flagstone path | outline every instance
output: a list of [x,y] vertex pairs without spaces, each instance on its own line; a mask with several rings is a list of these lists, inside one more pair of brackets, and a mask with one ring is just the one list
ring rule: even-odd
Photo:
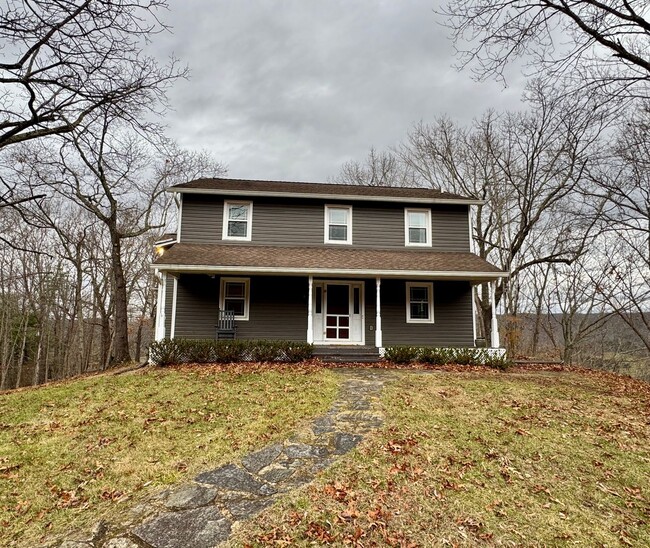
[[384,422],[379,406],[379,397],[384,384],[395,376],[395,371],[376,369],[336,369],[345,378],[336,401],[326,413],[314,419],[308,427],[281,443],[274,443],[245,456],[238,464],[231,463],[199,474],[189,483],[165,490],[151,502],[131,508],[120,523],[100,523],[87,535],[64,541],[58,548],[207,548],[216,546],[229,538],[231,530],[273,504],[284,493],[311,482],[319,472],[331,465],[336,458],[350,451],[363,439],[364,435],[379,427]]

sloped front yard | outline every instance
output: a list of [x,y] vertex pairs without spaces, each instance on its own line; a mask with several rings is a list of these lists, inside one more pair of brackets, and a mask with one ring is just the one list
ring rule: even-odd
[[49,541],[64,532],[87,527],[101,518],[110,518],[161,486],[178,482],[196,473],[237,459],[247,452],[288,436],[301,423],[327,410],[336,394],[338,379],[332,372],[311,368],[287,367],[277,371],[241,369],[225,372],[205,367],[142,371],[116,376],[101,376],[35,389],[0,395],[0,546],[37,546],[45,536]]
[[329,469],[316,483],[290,496],[283,503],[268,510],[230,542],[233,546],[260,545],[300,546],[330,544],[409,546],[468,545],[613,545],[650,546],[650,390],[647,384],[607,374],[534,372],[512,373],[410,373],[384,390],[385,427],[368,437],[356,450]]

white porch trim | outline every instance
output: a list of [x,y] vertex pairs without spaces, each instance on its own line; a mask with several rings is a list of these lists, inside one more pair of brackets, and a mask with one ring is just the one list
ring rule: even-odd
[[496,282],[492,282],[489,284],[491,307],[491,348],[500,348],[500,341],[499,337],[498,324],[496,312],[496,300],[495,296],[496,286]]
[[311,274],[308,278],[308,310],[307,341],[310,345],[314,343],[313,322],[313,277]]
[[157,269],[155,272],[155,278],[157,282],[156,320],[154,337],[155,341],[159,341],[165,338],[165,312],[166,290],[166,274],[161,274]]
[[172,313],[171,322],[170,333],[169,337],[173,339],[175,335],[176,312],[177,302],[177,294],[178,278],[174,276],[173,281],[172,306],[171,315]]
[[381,281],[380,277],[376,277],[376,314],[375,337],[375,346],[378,348],[382,348],[383,344],[382,320],[381,315]]

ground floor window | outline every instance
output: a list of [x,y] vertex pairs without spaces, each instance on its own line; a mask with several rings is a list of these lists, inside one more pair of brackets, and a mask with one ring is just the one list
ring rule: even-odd
[[221,278],[220,305],[220,310],[234,311],[234,318],[237,320],[249,320],[249,308],[250,294],[249,290],[250,278]]
[[433,284],[429,282],[406,282],[406,317],[407,323],[433,323]]

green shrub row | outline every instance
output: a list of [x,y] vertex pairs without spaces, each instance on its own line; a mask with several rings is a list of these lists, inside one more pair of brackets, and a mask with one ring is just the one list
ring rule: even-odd
[[149,350],[150,363],[161,366],[185,363],[230,363],[247,361],[262,362],[276,362],[295,363],[311,358],[313,353],[313,345],[303,342],[256,340],[224,340],[165,339],[152,343]]
[[412,346],[393,346],[385,348],[384,359],[398,364],[419,363],[434,365],[454,364],[463,365],[484,365],[499,369],[505,369],[510,364],[506,354],[498,355],[490,349],[482,348],[439,348]]

